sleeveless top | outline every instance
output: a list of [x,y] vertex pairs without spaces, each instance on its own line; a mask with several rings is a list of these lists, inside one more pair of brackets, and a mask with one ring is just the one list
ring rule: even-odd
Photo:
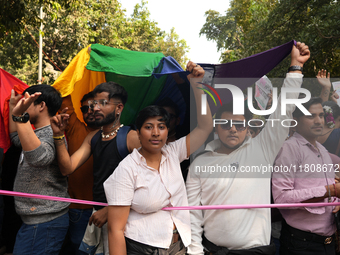
[[[100,137],[94,146],[93,153],[93,176],[94,180],[93,185],[93,201],[107,203],[107,202],[103,185],[104,181],[112,174],[122,159],[118,151],[117,144],[117,136],[111,140],[107,141],[103,141]],[[104,207],[94,205],[94,209],[98,210]]]

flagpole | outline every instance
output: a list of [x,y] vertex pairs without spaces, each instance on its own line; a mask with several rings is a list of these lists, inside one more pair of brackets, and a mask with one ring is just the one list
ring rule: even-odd
[[42,82],[42,46],[43,42],[42,35],[43,25],[42,21],[43,17],[43,7],[41,6],[40,10],[40,14],[41,22],[39,34],[39,61],[38,78],[38,84],[41,84]]

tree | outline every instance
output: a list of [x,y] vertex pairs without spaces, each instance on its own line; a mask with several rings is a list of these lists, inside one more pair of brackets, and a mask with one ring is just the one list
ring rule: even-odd
[[[156,52],[163,52],[166,56],[171,54],[183,67],[185,63],[185,54],[188,50],[185,40],[180,40],[177,34],[172,29],[168,35],[158,27],[156,22],[150,20],[150,14],[146,6],[146,2],[143,1],[135,6],[134,12],[130,17],[126,17],[124,12],[121,8],[120,3],[116,0],[88,0],[83,2],[75,2],[68,8],[60,8],[58,12],[52,17],[47,15],[46,19],[51,21],[46,23],[43,31],[44,39],[44,50],[50,59],[52,59],[61,70],[64,70],[75,55],[83,48],[90,44],[97,43],[118,48],[137,51]],[[23,68],[31,63],[36,63],[38,56],[38,50],[36,45],[27,31],[23,30],[9,35],[2,42],[2,46],[0,49],[0,66],[7,70],[16,70],[15,76]],[[40,35],[37,28],[27,26],[36,39]],[[55,79],[54,75],[45,73],[43,77],[51,83]],[[36,83],[36,77],[32,76],[26,81],[30,83]],[[45,57],[45,63],[50,61]]]
[[[316,73],[318,69],[325,68],[331,72],[333,76],[340,76],[340,46],[339,42],[340,34],[340,20],[338,19],[340,12],[340,5],[339,1],[333,0],[321,0],[317,1],[309,0],[288,0],[284,1],[270,0],[233,0],[230,7],[224,16],[217,12],[209,10],[206,14],[206,22],[201,30],[201,34],[205,34],[208,39],[216,41],[218,49],[223,49],[221,56],[222,62],[228,62],[243,58],[263,51],[282,44],[293,39],[304,42],[309,45],[311,52],[311,57],[304,67],[304,73],[306,77],[315,77]],[[269,73],[269,77],[282,77],[286,74],[289,59],[287,59]]]
[[288,41],[292,39],[304,42],[309,45],[311,52],[311,57],[304,67],[304,74],[308,77],[315,77],[317,70],[325,68],[331,72],[333,76],[340,76],[340,46],[339,42],[340,36],[340,29],[339,31],[340,21],[335,17],[339,17],[340,11],[340,2],[331,0],[323,1],[300,0],[296,1],[289,0],[280,2],[270,14],[267,19],[261,22],[258,27],[256,32],[252,30],[252,41],[262,40],[255,45],[260,48],[264,48],[264,42],[270,40],[270,46],[277,45],[281,42]]
[[183,39],[179,39],[179,35],[175,32],[174,28],[172,28],[169,34],[165,34],[162,40],[159,40],[155,51],[157,52],[161,52],[166,56],[171,56],[177,60],[177,61],[182,67],[184,69],[189,59],[188,59],[186,55],[185,55],[189,48],[186,43],[187,42]]
[[49,14],[53,15],[54,11],[59,9],[61,6],[66,8],[70,5],[72,0],[23,0],[19,1],[11,0],[6,1],[2,1],[0,11],[0,41],[4,37],[10,33],[17,32],[24,28],[25,25],[38,26],[41,20],[38,17],[39,12],[35,11],[37,9],[27,8],[27,6],[35,6],[39,7],[44,5],[45,6],[51,6]]
[[200,32],[200,35],[205,35],[208,39],[216,42],[218,51],[222,50],[221,59],[223,63],[234,61],[246,57],[248,53],[247,46],[247,42],[249,42],[249,33],[254,30],[259,22],[264,19],[273,8],[276,2],[273,0],[233,0],[230,4],[230,8],[226,11],[225,15],[221,15],[219,12],[212,10],[208,10],[205,14],[206,18],[206,22],[203,26]]

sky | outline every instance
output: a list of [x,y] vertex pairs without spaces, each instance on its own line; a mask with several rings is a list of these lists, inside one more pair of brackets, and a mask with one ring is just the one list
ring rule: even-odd
[[[173,0],[169,1],[157,0],[148,0],[147,7],[150,12],[150,19],[155,21],[159,24],[157,26],[169,34],[171,28],[174,27],[176,32],[179,36],[180,39],[184,39],[190,48],[189,52],[186,54],[190,61],[201,63],[210,63],[215,64],[219,63],[220,52],[217,52],[216,42],[208,41],[204,35],[199,36],[199,33],[205,22],[205,12],[210,9],[218,11],[223,15],[229,7],[229,0],[204,0],[206,1],[198,0],[195,1],[191,0]],[[118,0],[122,3],[122,8],[126,10],[126,15],[129,16],[133,13],[134,5],[142,1],[140,0]]]

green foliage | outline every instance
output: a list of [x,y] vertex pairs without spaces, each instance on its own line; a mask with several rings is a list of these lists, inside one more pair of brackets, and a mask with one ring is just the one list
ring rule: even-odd
[[[68,8],[64,8],[58,4],[54,9],[49,5],[44,8],[46,14],[43,32],[43,49],[51,60],[52,59],[61,70],[64,70],[76,54],[82,49],[88,45],[97,43],[117,48],[129,50],[149,52],[163,52],[166,56],[171,55],[184,67],[186,60],[185,54],[188,50],[185,40],[180,40],[173,28],[168,35],[157,26],[157,22],[150,20],[150,14],[146,6],[146,2],[143,1],[135,6],[134,13],[129,17],[125,17],[125,10],[122,10],[120,3],[116,0],[87,0],[85,1],[73,1]],[[0,67],[6,70],[12,70],[12,75],[17,75],[28,70],[30,66],[37,72],[37,69],[33,65],[38,59],[38,47],[26,30],[23,29],[18,32],[10,33],[2,40],[0,40]],[[44,71],[43,76],[52,83],[54,80],[56,68],[54,67],[55,70]],[[38,42],[39,35],[39,26],[32,26],[26,25]],[[30,84],[36,82],[37,78],[31,79],[31,75],[26,75],[24,81]],[[29,8],[37,12],[40,9],[31,4]],[[47,57],[44,57],[44,68],[50,62]],[[52,11],[58,9],[58,11]]]
[[[1,2],[0,15],[0,41],[7,35],[14,32],[18,32],[23,29],[25,25],[39,26],[40,22],[40,18],[38,17],[39,11],[40,6],[49,6],[47,14],[52,15],[62,7],[67,8],[69,7],[73,0],[19,0],[6,0]],[[32,6],[36,6],[36,8],[29,8]]]
[[[293,39],[304,42],[309,46],[311,53],[311,57],[304,67],[304,73],[306,77],[314,77],[319,69],[326,69],[330,71],[333,77],[340,77],[340,19],[340,5],[339,1],[333,0],[287,0],[283,1],[273,0],[231,0],[231,6],[224,15],[212,10],[206,11],[206,22],[201,30],[201,34],[205,34],[207,38],[216,42],[218,50],[223,50],[220,60],[224,63],[237,60],[269,49],[287,42]],[[288,58],[267,75],[270,77],[284,77],[290,60]]]
[[221,55],[222,64],[240,59],[248,56],[247,42],[249,41],[248,34],[255,29],[258,22],[266,17],[276,1],[270,0],[235,0],[230,3],[231,7],[226,11],[225,15],[221,15],[219,12],[212,10],[208,10],[205,14],[206,18],[206,22],[200,31],[200,35],[205,35],[208,40],[216,41],[218,50],[224,50]]
[[176,59],[177,62],[181,65],[184,70],[186,65],[189,59],[185,56],[186,52],[188,52],[189,48],[186,43],[187,42],[183,39],[179,39],[179,35],[175,32],[174,28],[172,28],[169,34],[164,35],[162,40],[159,40],[156,46],[155,51],[157,52],[161,52],[166,56],[171,56]]

